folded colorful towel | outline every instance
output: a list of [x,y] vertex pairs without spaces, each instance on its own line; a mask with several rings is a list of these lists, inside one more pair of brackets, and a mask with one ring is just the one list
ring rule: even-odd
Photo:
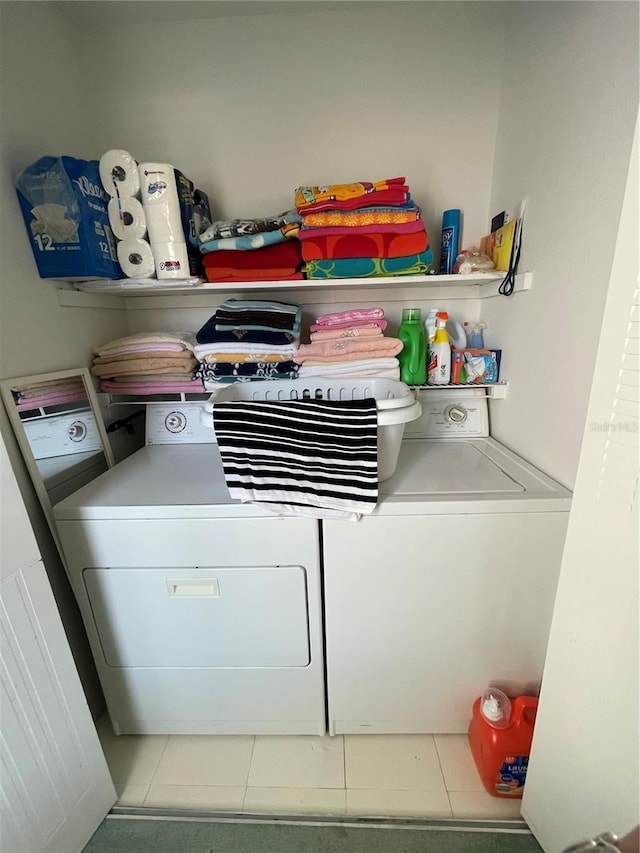
[[332,234],[331,236],[311,238],[302,243],[302,253],[305,261],[344,258],[402,257],[423,252],[428,249],[428,236],[424,228],[416,233],[406,234],[389,233],[359,234],[342,235]]
[[431,249],[427,249],[424,253],[404,257],[384,258],[357,258],[309,261],[306,265],[305,270],[308,279],[333,279],[379,277],[427,274],[433,266],[433,256]]
[[303,216],[307,213],[313,213],[329,209],[347,210],[372,205],[404,204],[409,198],[409,189],[404,177],[372,182],[358,182],[354,183],[317,186],[306,186],[298,187],[295,192],[295,207]]
[[199,250],[204,254],[221,250],[253,250],[297,238],[300,226],[296,223],[277,230],[230,238],[218,239],[211,239],[204,241],[200,238]]
[[321,237],[367,235],[390,234],[412,234],[425,232],[425,227],[422,221],[404,223],[352,226],[341,226],[305,229],[301,228],[299,235],[299,239],[302,244],[302,252],[304,258],[304,243],[309,240],[315,240]]
[[349,227],[380,224],[395,224],[415,221],[421,219],[422,215],[421,210],[413,201],[409,201],[402,205],[366,207],[343,211],[335,210],[329,210],[322,212],[308,214],[304,215],[304,228],[345,226]]
[[238,219],[214,222],[197,238],[197,242],[201,244],[213,240],[225,239],[276,231],[301,225],[301,217],[296,210],[292,209],[271,217],[252,219]]

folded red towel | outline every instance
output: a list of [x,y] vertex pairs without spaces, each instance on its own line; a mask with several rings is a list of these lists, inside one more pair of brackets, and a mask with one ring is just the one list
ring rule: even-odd
[[305,261],[328,259],[357,258],[387,258],[402,257],[419,254],[427,250],[428,244],[428,237],[424,228],[417,233],[399,234],[389,233],[342,235],[320,237],[305,240],[302,246],[302,254]]
[[203,256],[203,263],[205,268],[228,267],[256,269],[295,267],[301,263],[301,253],[299,241],[295,238],[283,242],[248,251],[236,250],[222,250],[208,253]]

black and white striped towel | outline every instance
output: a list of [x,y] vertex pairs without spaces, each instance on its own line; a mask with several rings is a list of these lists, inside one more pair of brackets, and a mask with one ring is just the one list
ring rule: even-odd
[[256,502],[281,514],[355,519],[374,510],[378,494],[377,449],[377,402],[373,399],[342,401],[314,400],[282,401],[232,401],[215,403],[213,407],[214,427],[224,468],[226,483],[232,497],[245,502]]

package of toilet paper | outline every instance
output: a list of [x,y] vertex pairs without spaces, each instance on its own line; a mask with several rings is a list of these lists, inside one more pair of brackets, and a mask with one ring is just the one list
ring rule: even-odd
[[[183,261],[179,263],[181,276],[198,275],[201,270],[201,258],[198,251],[191,242],[195,235],[193,184],[185,175],[170,164],[162,163],[141,163],[139,167],[141,196],[150,242],[152,247],[161,246],[163,254],[170,244],[180,244],[179,254],[182,254],[182,246],[186,246],[187,256],[187,266],[185,270]],[[175,258],[167,257],[173,278],[175,272],[173,264],[179,262]],[[158,278],[165,277],[158,267]],[[154,258],[158,254],[154,250]]]
[[18,198],[40,277],[75,281],[93,279],[120,279],[122,272],[117,260],[115,242],[109,223],[107,208],[108,197],[101,183],[98,160],[88,161],[66,156],[60,157],[46,156],[25,168],[17,177],[15,182]]

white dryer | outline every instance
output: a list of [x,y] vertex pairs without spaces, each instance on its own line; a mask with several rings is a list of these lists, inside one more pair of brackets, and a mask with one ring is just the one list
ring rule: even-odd
[[315,519],[284,517],[230,500],[213,432],[200,424],[201,404],[147,405],[147,445],[53,508],[72,586],[80,607],[115,732],[139,734],[323,734],[326,729],[320,569],[319,523]]
[[570,492],[488,436],[487,401],[482,390],[443,390],[422,392],[422,419],[407,425],[395,474],[380,486],[380,498],[374,513],[354,525],[323,521],[326,649],[329,729],[330,733],[465,733],[474,701],[489,684],[512,694],[538,693],[571,499]]

